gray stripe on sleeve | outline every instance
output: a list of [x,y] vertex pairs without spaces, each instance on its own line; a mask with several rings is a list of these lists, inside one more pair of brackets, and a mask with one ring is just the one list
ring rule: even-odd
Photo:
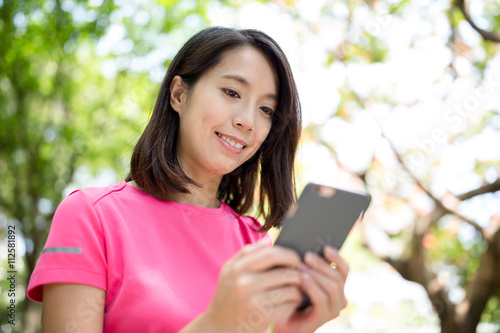
[[81,248],[71,247],[48,247],[43,250],[42,253],[69,253],[80,254],[82,253],[82,249]]

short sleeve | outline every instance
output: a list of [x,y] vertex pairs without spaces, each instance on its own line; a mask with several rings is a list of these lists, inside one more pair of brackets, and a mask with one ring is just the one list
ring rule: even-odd
[[27,290],[27,297],[33,301],[42,302],[43,298],[43,285],[51,283],[72,283],[89,285],[105,290],[107,282],[106,277],[107,266],[106,259],[105,242],[101,223],[90,200],[83,191],[79,190],[73,192],[61,202],[54,215],[47,240],[30,279]]

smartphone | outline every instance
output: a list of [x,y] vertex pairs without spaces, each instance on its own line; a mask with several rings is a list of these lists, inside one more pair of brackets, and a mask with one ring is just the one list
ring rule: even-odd
[[[323,257],[323,248],[328,245],[340,249],[356,222],[361,219],[369,205],[372,197],[368,194],[357,193],[319,184],[309,183],[304,189],[295,205],[291,208],[282,221],[282,229],[274,244],[294,249],[303,259],[306,251],[312,251]],[[306,293],[304,302],[296,309],[300,310],[304,309],[310,304]]]

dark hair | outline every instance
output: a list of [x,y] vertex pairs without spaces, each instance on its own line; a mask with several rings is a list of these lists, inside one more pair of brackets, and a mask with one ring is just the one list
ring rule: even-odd
[[220,27],[211,27],[201,31],[189,39],[177,54],[171,63],[164,79],[150,120],[134,149],[131,161],[131,169],[126,181],[133,180],[140,188],[151,193],[164,194],[181,192],[188,193],[187,184],[200,186],[183,172],[177,158],[177,133],[179,125],[178,113],[174,111],[170,104],[170,87],[174,76],[179,75],[190,90],[205,72],[219,63],[224,52],[240,46],[250,46],[261,51],[273,65],[278,77],[278,104],[272,119],[272,126],[267,138],[255,155],[231,173],[223,176],[217,196],[239,214],[245,214],[253,206],[255,188],[259,185],[259,194],[257,212],[265,218],[264,226],[258,231],[266,231],[275,226],[279,226],[281,219],[296,198],[294,167],[295,155],[301,131],[301,109],[295,82],[285,54],[274,40],[261,31],[250,29],[242,30]]

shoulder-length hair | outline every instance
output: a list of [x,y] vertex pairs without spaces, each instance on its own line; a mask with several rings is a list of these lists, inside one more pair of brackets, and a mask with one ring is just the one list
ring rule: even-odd
[[[254,156],[229,174],[223,176],[217,196],[239,214],[244,214],[251,209],[255,199],[258,201],[257,213],[265,218],[265,223],[259,231],[266,231],[275,226],[279,226],[283,216],[296,199],[296,193],[294,167],[295,156],[301,132],[301,109],[297,90],[290,66],[284,52],[274,40],[261,31],[250,29],[242,30],[220,27],[211,27],[201,31],[189,39],[177,54],[171,63],[164,79],[150,120],[142,135],[135,146],[131,160],[131,169],[126,181],[133,180],[142,189],[153,194],[189,193],[187,185],[201,186],[186,175],[181,168],[177,156],[177,135],[179,124],[179,117],[170,104],[170,87],[173,78],[178,74],[188,89],[192,89],[198,80],[205,72],[219,63],[224,52],[240,46],[250,46],[262,52],[272,64],[278,76],[278,104],[272,119],[272,126],[267,138]],[[254,191],[258,187],[258,197]]]

